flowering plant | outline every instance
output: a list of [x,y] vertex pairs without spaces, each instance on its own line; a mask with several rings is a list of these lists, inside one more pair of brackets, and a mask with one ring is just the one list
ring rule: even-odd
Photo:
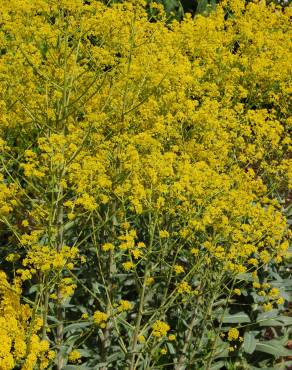
[[[150,22],[143,1],[124,2],[107,7],[98,1],[42,0],[4,0],[0,12],[0,167],[0,199],[1,267],[14,282],[9,285],[5,275],[1,276],[6,291],[0,299],[0,311],[14,323],[1,331],[0,366],[2,370],[44,368],[71,369],[75,367],[126,369],[186,368],[206,369],[258,365],[258,356],[252,356],[255,350],[274,355],[286,356],[285,325],[275,354],[264,351],[263,333],[253,331],[259,315],[282,310],[288,298],[281,284],[273,281],[287,255],[290,233],[287,226],[286,200],[291,189],[291,69],[291,6],[284,9],[262,2],[224,1],[207,17],[200,15],[194,18],[186,14],[182,22],[170,22],[160,6],[154,22]],[[11,307],[8,287],[15,284],[17,307]],[[275,357],[267,357],[266,362],[276,367]]]

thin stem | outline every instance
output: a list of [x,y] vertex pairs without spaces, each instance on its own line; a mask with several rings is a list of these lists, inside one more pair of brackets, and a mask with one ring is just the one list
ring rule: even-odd
[[130,370],[134,370],[135,368],[136,347],[137,345],[138,340],[138,336],[140,329],[141,322],[143,315],[143,309],[145,300],[145,296],[146,282],[148,276],[148,272],[146,268],[144,275],[143,284],[140,295],[138,313],[135,325],[135,329],[131,349],[132,355],[131,357]]
[[218,338],[218,335],[221,329],[223,322],[223,318],[227,309],[229,301],[231,297],[232,293],[235,283],[235,279],[233,279],[232,283],[231,288],[227,297],[223,312],[222,312],[218,329],[214,340],[212,344],[212,346],[208,359],[206,370],[209,370],[211,366],[213,358],[213,354],[215,350]]

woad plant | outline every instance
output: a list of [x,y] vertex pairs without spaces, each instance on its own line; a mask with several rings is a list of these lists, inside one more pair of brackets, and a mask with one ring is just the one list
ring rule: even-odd
[[291,235],[287,221],[291,215],[288,204],[291,187],[291,64],[292,56],[291,7],[282,8],[265,2],[223,1],[207,16],[186,14],[181,22],[171,21],[160,4],[151,3],[152,16],[143,1],[124,2],[107,6],[100,1],[62,0],[1,0],[0,15],[0,303],[0,369],[130,369],[279,369],[286,369],[289,352],[287,347],[291,318],[287,314],[288,289],[291,284],[285,264]]

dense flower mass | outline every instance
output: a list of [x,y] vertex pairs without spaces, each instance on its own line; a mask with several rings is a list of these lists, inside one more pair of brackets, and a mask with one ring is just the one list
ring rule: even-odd
[[[54,366],[59,370],[69,362],[83,363],[89,369],[100,363],[106,368],[131,369],[158,368],[170,363],[177,370],[188,368],[209,368],[239,335],[238,328],[226,328],[228,341],[220,339],[221,326],[229,323],[223,317],[229,308],[238,309],[247,295],[245,318],[249,324],[257,313],[280,309],[287,298],[279,285],[268,284],[268,272],[276,273],[287,254],[290,235],[284,213],[292,186],[291,135],[291,94],[292,52],[291,7],[282,8],[262,1],[224,0],[207,16],[186,14],[183,20],[170,22],[160,5],[147,5],[141,0],[124,2],[107,6],[100,1],[64,0],[2,0],[0,12],[0,206],[1,268],[14,278],[16,286],[10,289],[5,274],[0,275],[0,309],[3,313],[0,333],[0,369],[7,370],[21,366],[26,370]],[[149,20],[149,6],[157,16]],[[21,294],[31,307],[21,304]],[[43,318],[35,330],[37,317]],[[247,361],[241,353],[238,361]]]
[[37,334],[42,325],[42,319],[39,317],[33,317],[32,311],[27,304],[21,304],[20,300],[21,290],[19,281],[16,279],[13,284],[9,284],[6,274],[0,270],[0,336],[1,340],[0,353],[0,368],[4,370],[14,369],[21,360],[23,363],[22,370],[34,369],[36,365],[41,369],[47,368],[50,360],[54,358],[54,352],[49,350],[49,342],[46,340],[41,340]]

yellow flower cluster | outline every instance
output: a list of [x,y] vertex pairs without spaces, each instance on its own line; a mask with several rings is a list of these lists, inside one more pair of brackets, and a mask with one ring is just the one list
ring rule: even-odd
[[184,270],[183,266],[175,264],[177,265],[174,266],[174,270],[177,275],[183,273],[184,273],[185,270]]
[[184,294],[184,293],[188,294],[191,293],[191,287],[188,282],[184,281],[180,283],[177,286],[177,292],[180,294]]
[[41,369],[47,368],[50,362],[54,357],[54,352],[49,350],[49,342],[38,337],[37,333],[42,323],[42,320],[32,319],[32,312],[28,305],[21,304],[20,299],[21,291],[19,283],[17,279],[13,284],[9,284],[5,273],[0,270],[0,336],[1,340],[0,353],[0,368],[3,370],[11,370],[21,365],[23,370],[33,370],[38,363]]
[[8,184],[4,182],[4,178],[3,174],[0,173],[0,217],[6,216],[13,211],[13,206],[17,206],[17,201],[15,200],[17,192],[17,188],[16,184]]
[[152,330],[152,335],[158,338],[161,338],[167,336],[168,331],[170,330],[170,326],[166,323],[162,321],[158,320],[152,325],[153,332]]
[[122,312],[131,310],[133,306],[128,300],[122,300],[118,303],[120,303],[118,307],[118,312]]
[[[9,51],[1,58],[1,72],[10,90],[1,96],[3,111],[2,125],[16,135],[23,129],[28,140],[32,126],[21,124],[16,127],[14,122],[26,122],[27,114],[37,117],[36,101],[46,114],[45,130],[51,121],[56,130],[47,135],[39,135],[33,147],[25,149],[20,167],[38,189],[46,189],[48,177],[54,183],[53,173],[64,176],[58,182],[68,196],[64,202],[70,220],[74,220],[76,213],[94,212],[114,197],[129,205],[129,210],[140,214],[148,209],[185,217],[183,235],[189,235],[189,243],[199,232],[208,236],[211,227],[216,240],[206,240],[205,246],[212,260],[225,261],[225,269],[234,273],[245,272],[249,266],[268,262],[273,258],[280,261],[286,250],[281,247],[286,225],[276,202],[266,197],[268,184],[273,183],[273,187],[288,188],[291,140],[287,130],[289,123],[286,118],[290,51],[282,32],[289,21],[289,9],[281,13],[262,4],[249,4],[243,13],[241,0],[229,4],[240,20],[224,19],[224,3],[209,17],[186,18],[180,23],[175,22],[168,27],[163,27],[163,22],[149,23],[143,10],[138,6],[136,10],[140,16],[135,27],[139,29],[134,42],[142,47],[131,49],[131,66],[126,72],[116,73],[114,86],[110,88],[109,80],[102,83],[98,94],[94,93],[91,74],[85,64],[77,64],[72,52],[66,61],[67,72],[75,83],[69,97],[82,111],[79,116],[67,114],[66,129],[59,130],[58,120],[64,112],[60,111],[64,94],[59,87],[63,86],[62,67],[56,70],[53,62],[63,50],[50,49],[50,58],[44,58],[42,49],[37,46],[43,41],[49,49],[58,37],[58,29],[46,22],[46,12],[57,17],[55,4],[49,8],[45,0],[24,1],[21,6],[15,4],[13,11],[19,14],[16,27],[10,11],[13,3],[7,3],[2,11],[4,21],[0,40]],[[91,45],[86,41],[80,43],[80,58],[87,58],[88,47],[91,47],[90,57],[97,68],[122,71],[126,65],[132,6],[107,8],[98,2],[89,6],[62,4],[74,16],[66,31],[74,33],[78,23],[93,30],[91,37],[104,39],[103,45]],[[24,109],[17,103],[8,115],[5,110],[11,96],[25,94]],[[130,248],[135,237],[130,231],[120,246],[121,249]],[[45,88],[35,75],[35,69],[52,83]],[[28,27],[21,15],[24,8],[31,16],[32,24]],[[14,87],[12,70],[17,70],[22,87]],[[108,34],[104,25],[114,20],[116,32]],[[3,190],[5,198],[14,191],[5,182]],[[4,213],[11,212],[12,206],[5,200],[2,206]],[[169,239],[170,233],[161,227],[160,239]],[[16,40],[12,45],[5,37],[6,31]],[[138,260],[143,255],[137,250],[133,250],[133,257]],[[35,15],[32,3],[44,10]],[[205,32],[208,36],[208,42],[200,36]],[[138,92],[144,88],[147,98]],[[6,130],[1,134],[5,142]],[[26,58],[30,63],[23,67]],[[34,41],[26,36],[31,33]]]
[[275,287],[270,287],[272,286],[268,283],[266,282],[262,284],[261,285],[258,281],[254,281],[252,285],[254,287],[253,288],[257,289],[257,294],[260,298],[261,296],[261,301],[264,301],[262,305],[263,310],[265,311],[269,311],[273,309],[274,304],[278,305],[282,305],[285,301],[285,299],[280,295],[280,291],[279,289]]
[[238,339],[239,337],[239,332],[237,328],[231,328],[228,332],[227,337],[228,341],[234,341]]
[[93,319],[96,324],[102,328],[105,328],[107,322],[109,317],[106,313],[103,312],[98,310],[94,312]]
[[122,263],[122,265],[125,271],[129,271],[133,269],[135,265],[134,266],[133,262],[129,261]]
[[81,355],[79,351],[78,350],[74,350],[69,353],[68,358],[69,362],[74,363],[80,363],[81,361],[80,362],[81,358]]
[[29,273],[33,274],[39,271],[45,272],[53,270],[61,270],[65,268],[70,270],[74,268],[74,264],[77,260],[83,262],[85,258],[80,256],[78,248],[75,247],[63,246],[62,250],[59,252],[53,249],[48,246],[35,245],[31,247],[22,263],[24,267],[28,267],[26,270],[20,269],[18,271],[24,279]]

